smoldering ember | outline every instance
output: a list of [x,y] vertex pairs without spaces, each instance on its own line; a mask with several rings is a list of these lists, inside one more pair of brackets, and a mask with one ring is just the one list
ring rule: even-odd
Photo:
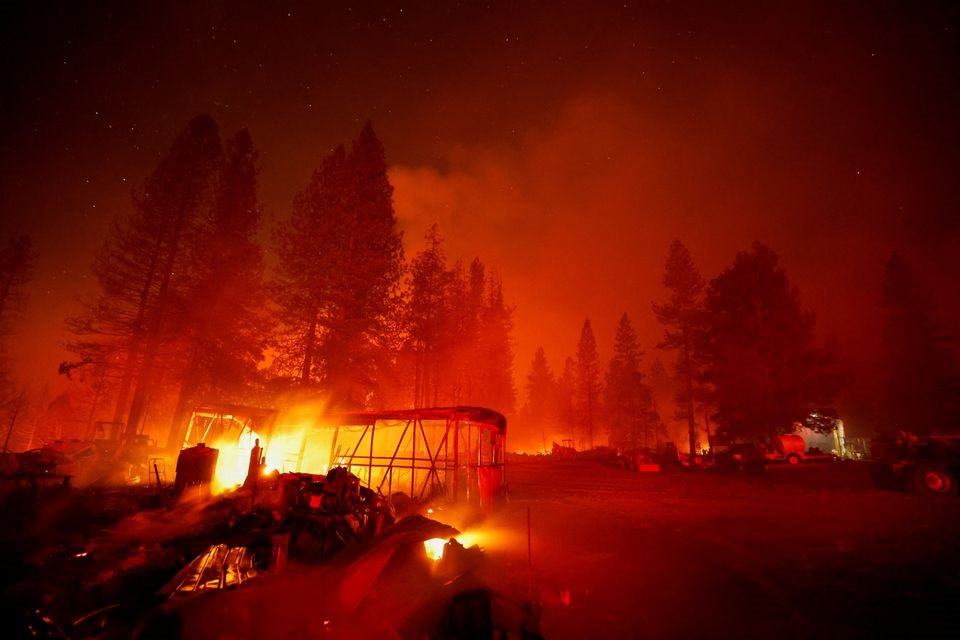
[[15,2],[3,5],[0,160],[0,637],[63,639],[235,639],[960,638],[960,190],[960,4],[938,0],[791,4],[742,1],[310,2]]

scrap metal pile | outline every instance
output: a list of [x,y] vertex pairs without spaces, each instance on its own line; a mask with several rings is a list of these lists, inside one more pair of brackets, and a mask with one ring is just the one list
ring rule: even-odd
[[477,629],[511,630],[511,637],[538,637],[536,608],[518,604],[489,589],[485,581],[486,559],[480,548],[465,549],[455,542],[448,543],[441,561],[431,561],[424,552],[425,540],[457,536],[454,528],[419,515],[417,502],[408,500],[411,512],[399,518],[388,499],[363,486],[357,477],[341,466],[324,475],[289,473],[260,476],[236,490],[212,497],[191,474],[206,475],[207,466],[183,464],[184,479],[176,484],[179,496],[169,490],[130,488],[108,491],[62,487],[53,492],[5,495],[5,511],[22,522],[4,529],[2,561],[11,572],[0,593],[7,622],[5,637],[82,638],[298,637],[465,637]]

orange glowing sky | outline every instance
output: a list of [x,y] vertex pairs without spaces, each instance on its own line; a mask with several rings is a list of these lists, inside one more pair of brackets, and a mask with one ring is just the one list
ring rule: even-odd
[[208,1],[146,10],[119,3],[85,7],[11,8],[2,28],[5,78],[0,177],[4,234],[32,233],[40,256],[31,305],[11,350],[23,381],[55,380],[64,318],[91,284],[88,268],[112,216],[127,209],[130,189],[148,173],[180,128],[195,114],[208,111],[226,134],[248,126],[261,153],[261,194],[269,221],[287,216],[292,198],[330,147],[354,137],[368,117],[387,148],[398,216],[411,255],[429,224],[439,222],[450,257],[480,258],[502,274],[507,297],[515,304],[517,378],[521,383],[535,348],[542,343],[555,370],[573,350],[584,316],[590,316],[606,359],[618,315],[629,312],[651,357],[659,333],[649,309],[660,296],[661,269],[670,239],[681,237],[706,275],[713,276],[756,239],[773,247],[818,318],[820,334],[837,336],[854,379],[846,402],[858,405],[879,358],[877,304],[883,263],[893,248],[906,252],[933,284],[948,322],[957,327],[956,277],[960,274],[956,170],[960,147],[957,12],[949,3],[927,3],[922,13],[907,2],[806,5],[790,12],[750,3],[589,2],[451,3],[246,7]]

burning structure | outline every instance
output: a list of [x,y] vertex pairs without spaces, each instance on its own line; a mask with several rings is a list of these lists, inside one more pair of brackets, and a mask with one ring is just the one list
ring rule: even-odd
[[[215,627],[238,637],[289,637],[316,623],[323,633],[346,638],[387,631],[402,637],[448,637],[450,628],[470,631],[480,610],[483,629],[523,628],[536,638],[537,613],[489,589],[485,553],[455,527],[426,517],[445,504],[465,501],[485,509],[505,487],[504,458],[506,423],[501,413],[477,407],[452,407],[376,412],[354,412],[316,418],[308,427],[287,425],[273,412],[226,405],[198,407],[186,428],[174,487],[131,486],[121,490],[123,506],[97,518],[110,525],[81,542],[50,542],[56,557],[43,557],[51,575],[71,575],[60,582],[35,581],[19,610],[40,612],[21,621],[33,637],[209,637]],[[244,610],[274,610],[269,628],[245,623]],[[85,497],[92,489],[67,489]],[[145,504],[148,491],[161,499]],[[50,629],[41,628],[39,620],[50,621]],[[242,461],[246,477],[237,476]],[[36,576],[37,567],[23,568]]]
[[250,467],[250,452],[254,446],[262,446],[264,472],[325,474],[336,467],[342,467],[359,478],[366,488],[389,497],[400,492],[415,500],[438,497],[453,501],[479,502],[484,506],[506,490],[505,456],[506,420],[499,412],[479,407],[443,407],[381,411],[365,411],[316,416],[291,424],[272,411],[228,405],[210,405],[196,408],[187,426],[183,444],[185,448],[205,443],[221,450],[215,480],[225,489],[244,482]]

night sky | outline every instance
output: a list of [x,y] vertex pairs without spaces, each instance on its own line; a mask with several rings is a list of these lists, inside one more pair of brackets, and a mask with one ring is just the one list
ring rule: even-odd
[[75,311],[75,296],[94,290],[89,266],[113,216],[128,211],[130,190],[148,174],[190,117],[205,112],[217,118],[223,138],[247,126],[261,154],[261,195],[269,222],[287,217],[293,197],[332,146],[353,139],[368,118],[385,144],[408,256],[420,248],[425,228],[438,221],[452,258],[478,256],[502,273],[506,295],[515,305],[517,379],[521,384],[534,350],[542,343],[555,371],[573,351],[584,316],[591,316],[605,361],[609,356],[616,318],[630,312],[651,361],[659,334],[649,303],[664,296],[660,283],[668,243],[679,235],[709,278],[757,239],[773,247],[818,319],[818,334],[838,338],[852,383],[842,408],[862,417],[879,359],[879,295],[884,263],[893,248],[904,252],[932,285],[947,324],[958,328],[960,261],[960,117],[960,15],[952,2],[801,2],[792,10],[735,2],[586,2],[310,4],[207,2],[173,3],[15,3],[5,6],[0,37],[3,73],[0,136],[0,237],[31,233],[39,256],[30,307],[12,349],[23,382],[56,379],[64,317]]

